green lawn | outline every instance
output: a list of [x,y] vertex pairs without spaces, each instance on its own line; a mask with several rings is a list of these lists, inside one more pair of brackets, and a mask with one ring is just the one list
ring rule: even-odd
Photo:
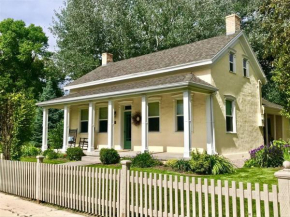
[[[51,160],[47,159],[44,159],[44,163],[53,164],[60,164],[70,162],[68,159],[64,158],[60,158]],[[37,161],[36,157],[22,157],[20,160],[20,161],[25,162],[37,162]]]
[[[138,171],[154,173],[171,175],[186,176],[191,176],[199,178],[203,178],[219,180],[224,180],[240,182],[245,182],[243,183],[249,182],[254,184],[255,183],[266,184],[270,185],[269,187],[274,184],[277,185],[278,181],[276,177],[274,175],[275,172],[281,169],[282,168],[241,168],[237,169],[236,173],[231,174],[215,175],[201,175],[190,173],[182,173],[174,171],[173,172],[170,168],[164,167],[157,168],[159,167],[155,168],[131,168],[132,171]],[[109,168],[120,169],[121,165],[120,164],[114,165],[110,165],[94,164],[96,165],[91,165],[88,167],[103,168]]]

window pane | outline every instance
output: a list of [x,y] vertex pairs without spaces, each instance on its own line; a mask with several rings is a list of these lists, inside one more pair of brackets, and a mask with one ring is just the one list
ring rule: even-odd
[[159,117],[157,118],[149,118],[149,127],[148,127],[150,132],[159,131]]
[[108,108],[106,107],[102,107],[104,108],[100,108],[99,111],[99,119],[108,119]]
[[234,56],[231,52],[229,55],[229,61],[232,62],[233,62]]
[[100,120],[99,123],[99,132],[107,132],[108,123],[107,120]]
[[88,121],[84,121],[82,122],[81,123],[81,132],[83,133],[87,133],[88,131]]
[[233,72],[234,70],[233,63],[230,63],[230,71]]
[[152,116],[159,116],[159,102],[153,102],[155,103],[150,103],[148,104],[149,110],[149,117]]
[[247,77],[247,69],[246,68],[242,69],[244,70],[244,76]]
[[232,132],[233,130],[233,118],[228,116],[226,118],[226,128],[228,132]]
[[247,62],[247,60],[245,59],[243,59],[243,67],[246,68]]
[[226,100],[226,115],[230,115],[231,117],[232,113],[232,101]]
[[183,100],[177,100],[177,115],[183,115]]
[[82,110],[81,111],[81,120],[88,120],[88,109],[84,109]]
[[178,116],[177,119],[177,131],[184,131],[184,117],[182,116]]

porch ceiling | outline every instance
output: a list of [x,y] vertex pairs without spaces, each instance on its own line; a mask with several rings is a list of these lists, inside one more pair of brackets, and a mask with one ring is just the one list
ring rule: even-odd
[[57,105],[74,102],[81,102],[85,101],[124,96],[164,91],[169,90],[181,88],[189,88],[194,91],[206,93],[211,93],[217,91],[217,88],[206,82],[200,79],[190,72],[186,74],[178,75],[173,75],[156,78],[154,78],[120,84],[97,88],[89,90],[85,90],[72,94],[67,95],[62,97],[39,103],[36,105],[42,106],[46,106]]

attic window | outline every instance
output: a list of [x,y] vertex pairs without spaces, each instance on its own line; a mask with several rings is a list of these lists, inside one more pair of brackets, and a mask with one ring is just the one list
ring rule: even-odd
[[235,64],[236,66],[235,61],[235,54],[232,52],[230,52],[229,55],[229,71],[235,73]]
[[249,77],[249,61],[248,60],[244,58],[243,61],[243,73],[244,77]]

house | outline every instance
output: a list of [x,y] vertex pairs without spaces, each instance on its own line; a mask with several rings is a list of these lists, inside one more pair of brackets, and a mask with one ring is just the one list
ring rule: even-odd
[[267,81],[265,76],[250,45],[244,32],[240,30],[240,18],[234,14],[226,17],[226,35],[220,36],[173,48],[113,63],[113,55],[105,52],[102,56],[102,65],[94,70],[64,87],[65,90],[69,90],[69,94],[62,97],[39,103],[43,110],[43,135],[42,150],[47,149],[47,122],[49,108],[64,109],[64,128],[63,151],[68,147],[69,131],[74,128],[77,132],[77,145],[81,139],[87,141],[87,151],[92,152],[106,147],[124,150],[176,153],[183,154],[183,157],[189,157],[192,150],[204,150],[211,154],[217,153],[232,158],[240,158],[247,157],[249,150],[264,143],[269,143],[272,139],[289,138],[289,121],[280,115],[281,106],[274,104],[262,99],[261,88]]

